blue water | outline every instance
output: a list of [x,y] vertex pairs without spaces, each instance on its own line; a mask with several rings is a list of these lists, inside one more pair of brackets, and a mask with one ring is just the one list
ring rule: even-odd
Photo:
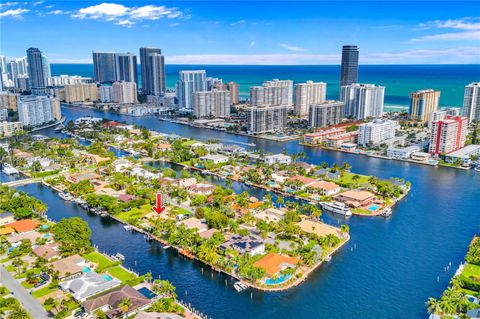
[[[405,107],[409,105],[409,93],[419,89],[432,88],[441,90],[440,106],[462,106],[464,89],[467,84],[480,81],[480,65],[361,65],[359,69],[359,81],[365,83],[372,83],[386,86],[385,99],[385,105]],[[261,85],[263,81],[276,78],[281,79],[290,79],[296,82],[302,82],[310,80],[327,82],[327,98],[332,99],[338,99],[339,93],[339,81],[340,67],[335,65],[292,66],[224,65],[176,65],[166,64],[166,71],[167,88],[173,89],[178,78],[179,70],[198,69],[205,69],[208,76],[222,78],[226,81],[234,81],[240,84],[240,94],[243,98],[248,96],[250,86]],[[66,74],[93,77],[93,64],[51,64],[52,75]],[[138,75],[141,87],[141,71],[138,67]]]
[[110,281],[114,279],[113,278],[107,274],[103,274],[102,276],[106,281]]
[[149,299],[153,299],[156,295],[156,294],[152,292],[152,291],[145,287],[143,287],[137,290],[137,291],[147,298]]
[[87,273],[91,272],[91,269],[88,267],[84,267],[82,270],[83,273]]
[[272,278],[266,278],[265,280],[265,284],[268,285],[277,285],[282,283],[290,279],[291,277],[291,275],[286,276],[282,275],[281,275],[277,277],[279,278],[274,279]]
[[[237,293],[232,286],[235,280],[211,271],[200,263],[184,259],[171,250],[164,251],[158,243],[146,243],[142,235],[124,231],[122,226],[109,219],[88,213],[73,203],[61,201],[53,191],[40,185],[30,185],[19,188],[45,201],[49,207],[48,216],[55,220],[71,216],[78,216],[87,220],[92,228],[92,241],[101,250],[111,254],[119,252],[126,257],[124,265],[140,273],[151,271],[154,278],[169,279],[176,285],[178,296],[210,317],[234,319],[247,318],[300,318],[318,318],[339,319],[355,317],[365,319],[426,318],[425,302],[429,296],[438,297],[446,287],[458,264],[462,261],[472,236],[477,232],[480,218],[478,203],[480,196],[480,172],[434,167],[303,147],[295,141],[280,143],[190,127],[159,121],[154,118],[134,118],[85,109],[64,108],[63,112],[69,119],[86,115],[99,116],[119,121],[126,121],[167,133],[176,133],[204,140],[215,138],[222,141],[233,141],[240,144],[254,142],[266,152],[280,152],[284,149],[291,153],[305,151],[308,162],[317,163],[326,162],[340,164],[345,161],[350,162],[353,171],[363,174],[372,174],[385,179],[393,176],[403,178],[412,183],[412,192],[395,207],[390,218],[369,218],[352,216],[348,219],[327,214],[321,217],[330,224],[348,223],[352,240],[332,258],[332,262],[324,264],[299,286],[284,292],[274,293],[253,292]],[[42,134],[59,136],[51,130],[44,130]],[[443,271],[450,261],[453,266],[448,272]],[[233,184],[240,190],[243,186]]]

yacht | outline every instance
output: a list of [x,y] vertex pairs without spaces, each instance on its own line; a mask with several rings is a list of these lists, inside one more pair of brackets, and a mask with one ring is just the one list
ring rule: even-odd
[[70,201],[74,199],[73,198],[71,194],[62,192],[59,192],[58,195],[60,198],[66,201]]
[[124,227],[125,231],[132,231],[132,227],[129,225],[125,225]]
[[387,217],[389,217],[392,213],[392,212],[391,208],[385,208],[382,213],[382,216]]
[[237,292],[242,292],[244,290],[248,288],[246,285],[239,281],[237,281],[236,283],[235,281],[234,287]]
[[7,175],[11,175],[18,174],[19,172],[18,170],[11,165],[7,163],[6,163],[4,164],[3,165],[2,172],[6,174]]
[[56,127],[54,129],[55,132],[61,132],[65,127],[65,126],[61,124]]
[[123,261],[125,258],[125,256],[119,253],[117,253],[114,257],[119,260]]
[[344,203],[336,202],[331,202],[333,203],[328,202],[325,202],[321,203],[321,205],[324,210],[335,213],[347,216],[351,216],[352,214],[350,210]]

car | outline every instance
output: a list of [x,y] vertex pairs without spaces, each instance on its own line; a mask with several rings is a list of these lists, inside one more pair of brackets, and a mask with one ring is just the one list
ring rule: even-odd
[[77,312],[74,315],[75,318],[86,318],[88,315],[85,311],[81,310]]
[[45,284],[47,282],[45,281],[41,281],[37,283],[34,285],[34,288],[37,288]]

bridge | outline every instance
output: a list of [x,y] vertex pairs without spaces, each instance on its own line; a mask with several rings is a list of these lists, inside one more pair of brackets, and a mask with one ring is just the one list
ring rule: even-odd
[[28,178],[24,179],[18,180],[2,183],[2,185],[5,185],[9,187],[16,187],[25,185],[30,184],[42,182],[42,178]]

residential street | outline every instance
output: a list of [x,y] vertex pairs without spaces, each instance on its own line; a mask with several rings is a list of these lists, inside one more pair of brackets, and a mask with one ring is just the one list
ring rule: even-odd
[[31,314],[33,318],[38,319],[45,319],[49,318],[48,314],[46,311],[38,301],[30,295],[28,291],[15,279],[12,276],[1,264],[0,267],[0,282],[4,285],[13,293],[14,297],[20,301],[25,310],[26,310]]

